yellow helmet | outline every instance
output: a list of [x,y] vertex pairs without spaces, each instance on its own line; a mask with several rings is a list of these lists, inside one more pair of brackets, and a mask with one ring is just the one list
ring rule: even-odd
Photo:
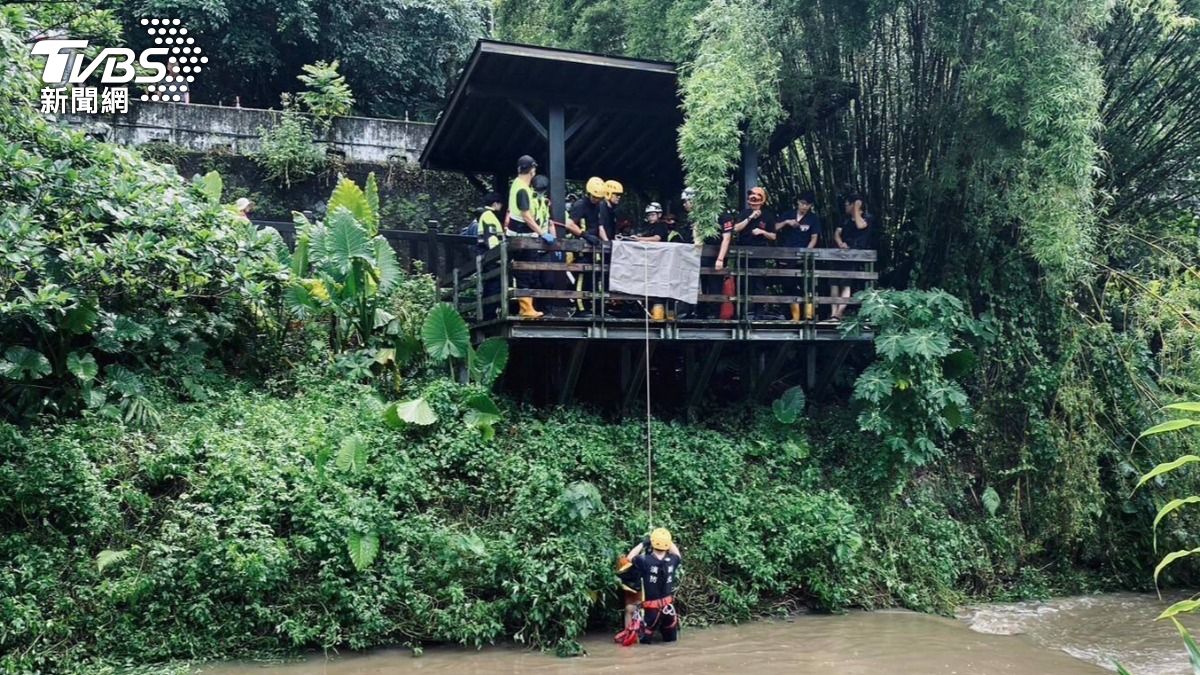
[[618,196],[623,194],[623,187],[621,183],[615,180],[609,180],[605,181],[605,188],[608,196],[618,195]]
[[672,534],[665,528],[660,527],[652,531],[650,537],[651,547],[655,550],[664,551],[670,549],[672,542]]
[[607,190],[605,181],[599,177],[594,176],[589,178],[586,184],[586,190],[589,196],[599,199],[604,199],[607,195]]

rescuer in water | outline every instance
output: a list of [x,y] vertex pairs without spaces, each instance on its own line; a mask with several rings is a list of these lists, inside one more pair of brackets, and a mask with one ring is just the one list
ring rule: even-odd
[[679,621],[673,598],[681,562],[680,550],[673,543],[671,534],[666,528],[657,528],[651,534],[649,540],[638,544],[624,557],[639,574],[642,596],[640,620],[635,614],[632,624],[615,639],[623,644],[633,644],[628,631],[632,631],[643,644],[650,644],[656,632],[661,633],[663,642],[675,642],[678,636]]

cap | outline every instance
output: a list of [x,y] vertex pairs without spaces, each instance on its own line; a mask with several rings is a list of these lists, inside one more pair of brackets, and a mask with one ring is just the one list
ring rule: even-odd
[[489,206],[495,203],[502,203],[502,199],[501,195],[497,192],[492,191],[486,194],[483,198],[482,204],[485,206]]
[[532,156],[527,155],[523,155],[517,159],[517,169],[519,173],[527,173],[530,169],[538,167],[537,163]]
[[540,174],[533,179],[532,187],[538,192],[544,192],[550,188],[550,182],[547,176]]

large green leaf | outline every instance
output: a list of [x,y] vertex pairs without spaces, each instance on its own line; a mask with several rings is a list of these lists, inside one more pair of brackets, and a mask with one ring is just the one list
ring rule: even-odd
[[508,344],[503,338],[493,337],[484,341],[474,353],[471,363],[472,374],[475,379],[486,386],[490,386],[499,376],[506,366],[509,354]]
[[367,460],[368,451],[365,443],[359,435],[353,434],[343,439],[340,445],[336,460],[338,470],[356,472],[364,468]]
[[397,260],[395,251],[384,237],[375,237],[372,241],[374,252],[374,271],[379,294],[385,294],[391,291],[399,281],[402,276],[402,270]]
[[67,369],[78,379],[83,382],[89,382],[95,378],[98,373],[99,367],[93,355],[89,353],[71,352],[67,358]]
[[1189,661],[1193,675],[1200,675],[1200,650],[1190,633],[1176,617],[1172,616],[1171,619],[1184,642],[1189,657]]
[[1155,551],[1157,550],[1157,527],[1163,518],[1178,509],[1187,504],[1191,504],[1200,503],[1200,496],[1189,496],[1172,500],[1162,507],[1157,513],[1152,525],[1153,537],[1153,543]]
[[1154,582],[1157,588],[1158,582],[1158,578],[1161,572],[1170,565],[1180,559],[1194,555],[1200,554],[1200,547],[1190,549],[1183,549],[1172,552],[1163,557],[1157,565],[1153,573]]
[[1180,614],[1186,614],[1193,613],[1200,609],[1200,600],[1190,599],[1176,602],[1164,610],[1155,620],[1160,620],[1170,618]]
[[560,499],[568,516],[576,520],[584,520],[603,510],[603,501],[599,491],[591,482],[580,480],[569,484],[561,495]]
[[1195,426],[1200,426],[1200,420],[1190,419],[1175,419],[1161,423],[1143,431],[1139,434],[1139,438],[1169,432],[1176,431]]
[[989,486],[984,491],[981,497],[982,503],[990,516],[994,516],[1001,504],[1001,500],[999,495],[993,487]]
[[378,534],[373,530],[365,533],[353,532],[347,537],[347,546],[351,560],[357,570],[362,571],[370,567],[373,563],[378,553],[380,546]]
[[130,551],[126,550],[102,550],[96,557],[96,563],[98,572],[103,573],[105,569],[124,560],[130,555]]
[[1162,463],[1158,465],[1141,477],[1134,489],[1135,491],[1148,481],[1158,476],[1172,471],[1190,463],[1200,462],[1200,456],[1194,455],[1184,455],[1170,462]]
[[794,386],[785,391],[772,405],[772,411],[776,419],[783,424],[793,424],[803,412],[806,402],[805,395],[802,386]]
[[424,426],[436,423],[438,418],[436,414],[423,398],[418,398],[407,401],[391,403],[385,408],[383,414],[385,422],[393,428],[401,428],[406,424],[414,424]]
[[98,301],[94,298],[79,300],[76,306],[66,311],[60,327],[64,332],[77,335],[86,333],[94,327],[99,317]]
[[1200,402],[1178,402],[1180,403],[1175,403],[1164,406],[1165,409],[1176,410],[1190,412],[1200,413]]
[[199,188],[211,205],[219,205],[223,190],[223,181],[219,172],[214,170],[209,172],[199,179]]
[[494,425],[499,421],[501,416],[500,411],[493,401],[487,396],[483,394],[473,394],[464,402],[468,409],[463,421],[469,426],[478,429],[487,440],[491,440],[495,435]]
[[444,360],[448,358],[463,358],[467,356],[470,345],[469,329],[466,323],[450,304],[442,303],[435,306],[426,318],[422,331],[422,338],[427,353],[436,360]]
[[348,178],[343,177],[339,181],[330,197],[327,209],[327,221],[331,221],[338,208],[344,208],[373,235],[376,229],[377,216],[362,189],[353,181]]
[[345,208],[340,208],[331,215],[327,225],[328,232],[325,238],[322,263],[342,276],[349,275],[355,260],[362,260],[373,263],[373,253],[369,239],[363,226]]
[[0,361],[0,377],[16,380],[29,379],[37,379],[50,375],[53,370],[48,359],[38,351],[22,346],[12,346],[5,351],[5,360]]

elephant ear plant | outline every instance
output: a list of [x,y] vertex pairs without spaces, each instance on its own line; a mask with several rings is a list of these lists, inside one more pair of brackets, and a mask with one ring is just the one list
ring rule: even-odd
[[313,223],[300,213],[293,213],[299,231],[292,259],[292,283],[287,292],[289,307],[297,319],[325,318],[329,320],[331,344],[337,352],[377,347],[376,330],[386,328],[395,317],[387,310],[389,292],[395,288],[401,277],[401,271],[394,252],[387,240],[378,234],[377,195],[373,198],[349,179],[342,178],[332,194],[325,220]]
[[[421,331],[421,337],[427,356],[434,361],[445,361],[452,380],[457,366],[465,365],[466,383],[457,403],[465,412],[462,423],[479,431],[484,438],[490,440],[495,436],[495,425],[501,418],[501,411],[486,393],[501,374],[508,361],[508,344],[501,338],[491,338],[482,342],[477,349],[471,346],[469,326],[450,304],[442,303],[435,306],[428,314]],[[392,403],[384,409],[384,421],[395,428],[403,428],[409,425],[427,426],[438,422],[438,417],[424,397]]]

